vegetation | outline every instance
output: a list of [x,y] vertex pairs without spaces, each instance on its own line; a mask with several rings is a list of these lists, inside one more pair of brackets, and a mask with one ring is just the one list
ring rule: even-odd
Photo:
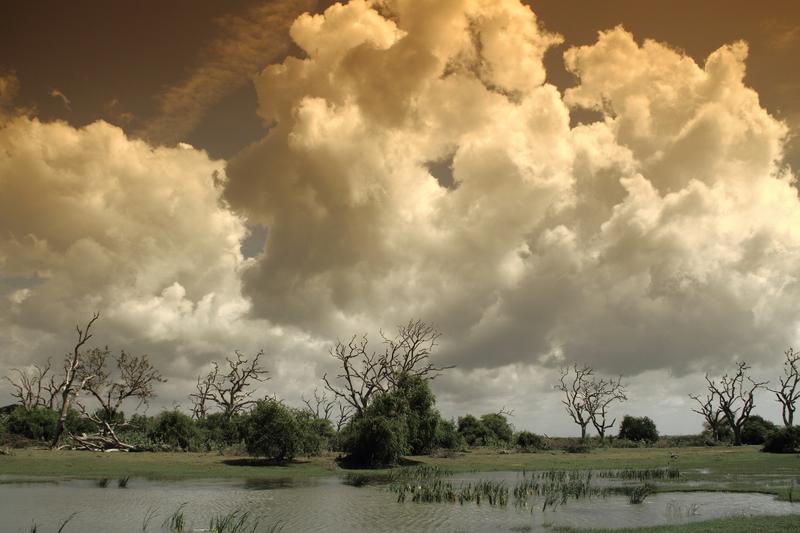
[[771,453],[781,453],[785,454],[800,453],[800,426],[794,426],[792,427],[785,427],[775,431],[768,436],[764,444],[763,451]]
[[635,442],[655,443],[658,439],[658,434],[655,423],[648,417],[635,417],[626,415],[623,419],[620,425],[619,438]]

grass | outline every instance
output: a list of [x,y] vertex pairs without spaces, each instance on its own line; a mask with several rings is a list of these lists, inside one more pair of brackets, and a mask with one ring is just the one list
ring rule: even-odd
[[780,516],[759,516],[735,517],[698,522],[654,527],[623,529],[582,529],[567,527],[551,527],[551,531],[563,533],[629,533],[634,532],[653,533],[795,533],[800,530],[800,514]]

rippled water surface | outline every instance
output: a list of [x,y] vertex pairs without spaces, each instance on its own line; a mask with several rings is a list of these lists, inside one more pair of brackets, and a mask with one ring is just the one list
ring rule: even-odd
[[[190,531],[207,529],[210,517],[239,509],[246,510],[259,517],[262,531],[268,531],[273,524],[281,525],[283,531],[548,531],[547,525],[567,525],[583,527],[625,527],[688,522],[735,515],[800,513],[800,504],[777,501],[773,496],[761,494],[712,492],[663,493],[651,495],[640,505],[631,505],[627,497],[619,495],[574,501],[543,512],[534,499],[532,508],[518,508],[511,504],[504,508],[482,505],[397,503],[396,496],[384,486],[353,487],[344,484],[338,477],[281,482],[199,481],[162,482],[131,478],[127,488],[118,488],[114,479],[103,489],[94,481],[69,480],[39,481],[0,480],[0,532],[26,532],[35,521],[40,532],[55,531],[61,521],[78,511],[64,532],[102,531],[111,533],[141,531],[147,514],[154,514],[147,531],[162,531],[164,519],[183,504]],[[482,479],[504,480],[512,484],[519,474],[512,472],[485,473],[456,476],[455,482]]]

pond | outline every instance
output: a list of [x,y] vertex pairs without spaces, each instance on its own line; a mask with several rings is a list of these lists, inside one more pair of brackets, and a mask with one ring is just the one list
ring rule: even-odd
[[[628,496],[617,494],[579,499],[543,511],[534,497],[529,506],[492,506],[485,503],[398,503],[398,496],[383,485],[349,486],[339,477],[275,481],[155,481],[135,478],[128,481],[127,488],[119,488],[117,480],[110,480],[104,488],[97,480],[26,480],[6,477],[0,480],[0,532],[29,531],[34,522],[40,532],[56,531],[60,523],[76,512],[63,532],[103,531],[109,533],[139,531],[164,531],[164,521],[183,505],[188,531],[207,530],[210,518],[237,510],[247,511],[261,523],[258,531],[271,531],[274,525],[281,531],[487,531],[547,531],[550,524],[582,527],[626,527],[689,522],[736,515],[800,513],[800,504],[778,501],[772,495],[728,492],[676,492],[651,494],[640,504],[630,504]],[[490,480],[512,484],[521,477],[516,471],[457,475],[448,479],[454,484]]]

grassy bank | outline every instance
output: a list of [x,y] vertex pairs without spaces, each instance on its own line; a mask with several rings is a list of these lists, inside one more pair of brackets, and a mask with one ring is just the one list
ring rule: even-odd
[[[757,447],[686,448],[600,449],[587,454],[568,454],[560,451],[528,454],[502,454],[492,450],[475,450],[447,458],[409,457],[407,462],[429,464],[455,471],[586,469],[647,468],[676,464],[683,474],[682,479],[747,484],[749,479],[767,474],[777,476],[800,476],[800,458],[795,455],[760,454]],[[335,455],[299,459],[288,465],[270,465],[247,458],[195,453],[100,453],[76,451],[15,450],[12,456],[0,456],[0,475],[23,476],[47,476],[81,478],[114,478],[125,476],[161,479],[224,478],[292,478],[341,474],[347,471],[336,464]],[[383,472],[379,470],[359,471],[366,474]]]

